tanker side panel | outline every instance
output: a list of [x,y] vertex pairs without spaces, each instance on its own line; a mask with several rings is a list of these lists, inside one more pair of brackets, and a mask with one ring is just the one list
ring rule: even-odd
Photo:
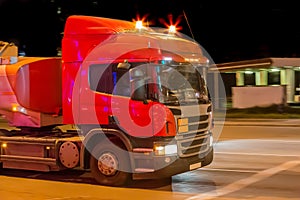
[[62,107],[62,79],[61,58],[50,58],[48,59],[44,59],[29,63],[19,68],[16,75],[16,79],[14,88],[16,96],[18,100],[19,104],[28,109],[38,112],[50,114],[58,113]]
[[0,65],[0,113],[4,112],[2,111],[7,111],[11,109],[12,105],[13,105],[17,104],[17,100],[15,95],[13,91],[12,85],[10,79],[16,80],[14,79],[15,75],[13,75],[7,74],[6,69],[7,65]]

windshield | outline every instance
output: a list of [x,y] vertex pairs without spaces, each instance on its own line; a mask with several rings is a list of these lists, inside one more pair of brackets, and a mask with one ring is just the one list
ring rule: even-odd
[[155,65],[156,75],[156,79],[155,81],[158,88],[158,101],[165,104],[178,104],[205,103],[209,103],[209,96],[207,88],[205,81],[203,77],[197,69],[202,68],[199,66],[195,66],[189,63],[168,63],[168,64]]
[[200,72],[206,67],[199,65],[193,65],[189,63],[182,63],[162,61],[158,63],[134,62],[129,62],[128,61],[121,63],[114,63],[109,65],[95,64],[91,65],[89,69],[89,82],[91,89],[98,92],[102,92],[120,96],[129,97],[135,100],[143,100],[150,99],[168,105],[191,104],[208,103],[210,100],[205,80]]

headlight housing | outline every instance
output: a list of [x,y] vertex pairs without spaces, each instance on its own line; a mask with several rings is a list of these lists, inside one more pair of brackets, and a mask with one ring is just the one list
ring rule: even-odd
[[158,156],[172,155],[177,154],[177,144],[162,144],[164,143],[155,142],[154,145],[153,150],[154,148],[154,154]]

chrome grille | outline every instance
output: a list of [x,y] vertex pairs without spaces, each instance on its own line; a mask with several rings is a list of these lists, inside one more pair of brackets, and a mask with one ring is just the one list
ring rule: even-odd
[[189,131],[185,133],[178,133],[176,137],[178,145],[178,150],[180,158],[181,157],[189,157],[201,154],[206,152],[209,148],[209,143],[210,135],[208,130],[209,126],[209,115],[201,115],[200,117],[198,116],[188,117],[189,122],[188,127],[189,127]]

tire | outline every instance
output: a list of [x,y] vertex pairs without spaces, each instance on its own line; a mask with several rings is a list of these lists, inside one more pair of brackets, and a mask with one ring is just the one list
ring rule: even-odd
[[[90,160],[90,165],[91,173],[93,177],[99,184],[109,186],[115,186],[117,187],[126,185],[131,179],[131,170],[129,157],[129,153],[125,150],[121,148],[109,141],[105,140],[96,145],[92,150],[92,154]],[[102,164],[105,162],[107,165]],[[109,167],[106,166],[109,165]]]

